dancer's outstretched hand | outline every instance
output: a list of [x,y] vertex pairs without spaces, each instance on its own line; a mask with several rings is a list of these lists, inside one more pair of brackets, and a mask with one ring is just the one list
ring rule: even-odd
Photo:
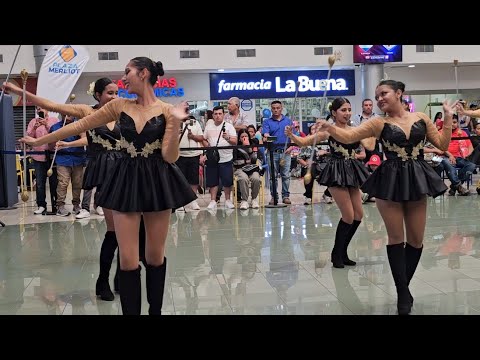
[[458,109],[458,108],[460,105],[463,110],[463,106],[458,102],[458,100],[452,102],[452,103],[447,99],[446,98],[443,102],[443,109],[445,116],[449,116],[452,117],[454,113],[455,110]]
[[31,146],[37,146],[37,139],[29,136],[26,136],[19,139],[19,142],[24,143]]

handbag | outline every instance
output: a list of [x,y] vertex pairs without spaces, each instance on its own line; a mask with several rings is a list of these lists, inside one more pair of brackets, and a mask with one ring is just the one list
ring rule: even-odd
[[224,130],[225,132],[225,122],[224,122],[216,143],[215,148],[211,148],[206,150],[205,154],[207,158],[206,163],[206,164],[211,166],[215,166],[219,163],[220,159],[220,157],[219,150],[217,149],[220,138],[221,135]]

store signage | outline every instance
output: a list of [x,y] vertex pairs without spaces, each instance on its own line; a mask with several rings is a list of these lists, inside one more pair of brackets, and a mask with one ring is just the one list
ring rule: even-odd
[[312,71],[260,72],[242,73],[215,73],[210,74],[210,98],[213,100],[225,100],[231,97],[237,97],[245,99],[286,98],[294,97],[296,91],[298,82],[298,97],[322,97],[326,91],[328,96],[350,96],[355,95],[355,74],[354,70],[332,70],[330,78],[328,80],[328,70],[314,70]]
[[[174,77],[167,78],[158,79],[154,86],[155,97],[181,97],[185,96],[184,89],[183,87],[178,87],[177,79]],[[118,93],[118,97],[125,98],[136,98],[136,95],[128,93],[122,81],[118,79],[117,84],[119,89]]]
[[245,99],[241,101],[241,109],[244,111],[250,111],[253,107],[253,102],[249,99]]

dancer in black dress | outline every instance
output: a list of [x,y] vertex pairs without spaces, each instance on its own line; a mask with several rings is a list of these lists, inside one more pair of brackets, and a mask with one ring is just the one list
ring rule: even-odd
[[120,139],[116,144],[116,151],[119,158],[112,163],[112,167],[103,180],[101,192],[98,201],[100,206],[113,210],[113,216],[120,252],[120,274],[119,279],[120,293],[123,315],[137,315],[141,313],[141,289],[139,259],[139,225],[142,212],[144,218],[146,233],[146,273],[147,299],[149,303],[149,314],[160,315],[162,306],[166,272],[165,243],[168,232],[171,209],[182,207],[197,198],[178,167],[174,163],[179,155],[179,132],[181,123],[188,118],[188,104],[184,103],[175,106],[162,102],[155,97],[153,86],[164,73],[162,64],[145,57],[136,57],[127,64],[122,80],[129,92],[138,96],[135,100],[119,99],[112,100],[94,113],[78,121],[75,126],[65,126],[60,130],[39,139],[25,137],[20,140],[29,144],[47,143],[59,140],[69,134],[76,134],[89,129],[93,129],[117,119],[117,124],[120,130]]
[[[397,292],[397,307],[399,315],[405,315],[410,313],[413,302],[408,286],[413,276],[421,256],[426,222],[426,196],[439,196],[447,190],[447,186],[423,157],[423,147],[427,140],[440,150],[447,150],[451,136],[453,111],[457,103],[450,105],[446,99],[443,106],[445,117],[443,133],[439,134],[431,119],[424,113],[409,113],[402,107],[402,95],[406,87],[403,83],[392,80],[385,80],[380,82],[376,89],[376,98],[378,107],[390,116],[383,118],[377,117],[347,131],[338,127],[332,126],[325,121],[320,121],[319,131],[328,131],[333,138],[344,143],[355,143],[365,138],[374,136],[381,141],[387,158],[367,180],[362,186],[362,191],[376,198],[377,207],[385,223],[388,235],[387,253]],[[404,225],[407,243],[405,244]]]
[[[333,138],[327,133],[319,133],[302,138],[293,134],[289,127],[285,133],[297,144],[301,146],[311,145],[328,139],[330,148],[330,156],[324,169],[321,173],[318,180],[320,184],[328,187],[341,212],[341,218],[338,224],[335,239],[335,243],[331,255],[331,260],[335,268],[342,268],[346,265],[355,266],[356,262],[349,259],[347,252],[348,246],[363,218],[363,212],[360,187],[369,175],[368,171],[361,160],[365,158],[365,150],[360,148],[360,141],[350,144],[344,144]],[[351,104],[347,98],[336,98],[331,104],[331,114],[335,121],[335,126],[344,129],[351,129],[347,124],[351,117]],[[368,149],[373,149],[375,145],[375,138],[362,140],[362,145]],[[313,140],[316,135],[316,141]]]
[[[96,188],[96,199],[100,193],[102,180],[110,170],[112,161],[119,157],[115,151],[117,143],[120,139],[120,131],[116,123],[113,121],[107,124],[86,132],[86,136],[78,140],[71,142],[58,141],[56,145],[60,149],[70,147],[87,146],[87,162],[83,177],[82,189],[89,190]],[[94,106],[79,104],[59,104],[26,91],[27,100],[42,108],[65,115],[82,118],[91,114],[113,99],[117,98],[118,92],[118,87],[110,78],[101,78],[92,84],[88,92],[99,103]],[[109,283],[109,275],[115,252],[117,248],[117,242],[111,209],[103,209],[107,228],[101,248],[100,255],[100,270],[96,285],[96,295],[106,301],[114,301],[114,296]],[[139,235],[140,251],[140,258],[145,264],[145,234],[144,223],[142,218]],[[21,96],[24,90],[14,84],[9,82],[3,84],[3,89]],[[118,279],[119,263],[119,258],[117,254],[117,268],[114,279],[114,290],[119,293]]]

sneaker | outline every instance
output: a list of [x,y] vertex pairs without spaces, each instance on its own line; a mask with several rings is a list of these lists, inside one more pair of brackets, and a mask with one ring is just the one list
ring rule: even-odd
[[[235,207],[231,200],[229,199],[230,200],[226,200],[225,203],[225,208],[230,209],[234,209]],[[248,207],[248,202],[247,204],[247,209]]]
[[77,219],[82,219],[90,217],[90,212],[84,209],[81,209],[79,213],[74,217]]
[[249,209],[249,205],[247,201],[241,201],[240,209],[242,210],[246,210]]
[[201,209],[199,205],[196,200],[195,200],[191,202],[190,205],[191,210],[199,210]]
[[244,217],[248,217],[249,213],[249,208],[245,209],[241,209],[240,211],[240,215]]
[[33,213],[37,215],[40,214],[44,214],[42,213],[46,212],[46,208],[41,206],[39,207],[38,208],[38,209],[33,212]]
[[307,197],[305,197],[304,200],[304,205],[311,205],[312,203],[312,199]]
[[259,207],[258,199],[252,199],[252,201],[251,205],[252,209],[258,209]]
[[291,200],[287,197],[286,197],[284,198],[283,199],[283,203],[288,205],[291,204]]
[[71,213],[67,210],[66,210],[64,206],[60,206],[57,210],[56,215],[59,216],[65,217],[70,215]]
[[362,197],[362,203],[366,203],[368,201],[369,197],[370,196],[366,193],[363,193],[361,199]]
[[102,208],[103,207],[97,206],[95,210],[98,215],[103,216],[104,216],[104,212]]
[[468,190],[461,185],[459,185],[457,189],[459,195],[462,196],[466,196],[470,195],[470,194],[469,190]]
[[79,214],[82,209],[80,205],[74,205],[73,210],[73,214],[77,215],[78,214]]
[[331,197],[324,195],[322,197],[323,201],[327,204],[331,204],[333,203],[333,199]]
[[217,202],[214,200],[212,200],[207,207],[208,210],[216,210],[217,208]]

